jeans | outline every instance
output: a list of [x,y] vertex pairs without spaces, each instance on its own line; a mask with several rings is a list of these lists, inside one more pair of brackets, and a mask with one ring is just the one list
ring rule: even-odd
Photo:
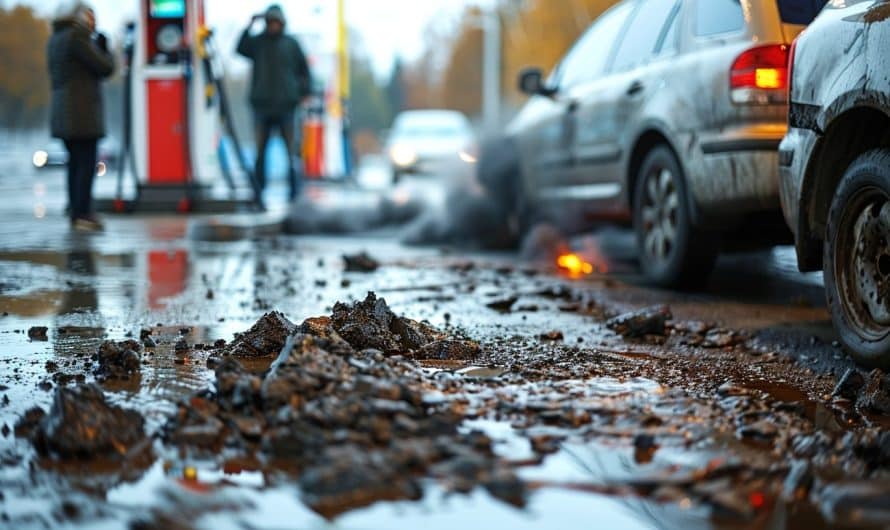
[[298,157],[296,142],[297,119],[294,113],[286,113],[272,116],[264,115],[256,115],[256,132],[257,152],[255,174],[261,190],[265,189],[267,181],[266,176],[266,149],[271,136],[275,129],[279,131],[287,148],[288,172],[288,178],[291,200],[295,200],[301,190],[301,172],[296,169],[294,160]]
[[98,139],[90,140],[65,140],[65,145],[69,155],[67,169],[70,216],[72,220],[86,218],[92,216],[92,190],[97,164],[97,149]]

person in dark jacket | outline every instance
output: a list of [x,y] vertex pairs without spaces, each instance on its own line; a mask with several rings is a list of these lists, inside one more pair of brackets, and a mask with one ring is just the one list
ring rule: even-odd
[[[254,16],[249,26],[244,30],[237,47],[237,53],[253,61],[253,69],[250,102],[254,112],[257,149],[256,176],[262,189],[266,185],[265,156],[266,148],[273,130],[279,130],[288,148],[288,173],[291,201],[299,195],[300,184],[294,162],[297,151],[295,132],[299,126],[298,107],[311,90],[311,75],[306,57],[296,39],[285,34],[286,20],[280,5],[273,5],[263,14]],[[251,35],[251,29],[260,19],[265,19],[265,29],[261,34]]]
[[68,186],[70,214],[72,227],[79,231],[96,231],[104,228],[92,212],[92,189],[97,163],[97,147],[99,139],[105,136],[104,112],[102,98],[101,81],[111,76],[114,70],[114,62],[108,46],[107,38],[101,34],[94,35],[96,24],[95,13],[88,5],[78,2],[63,11],[53,22],[53,31],[48,44],[48,62],[52,93],[51,100],[51,130],[52,136],[63,140],[69,155],[68,166]]

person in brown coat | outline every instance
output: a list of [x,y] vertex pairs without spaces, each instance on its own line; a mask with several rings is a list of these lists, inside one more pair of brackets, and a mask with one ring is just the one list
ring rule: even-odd
[[53,21],[53,31],[48,44],[48,64],[52,90],[50,115],[52,136],[63,140],[69,155],[68,166],[68,188],[71,225],[77,231],[97,231],[103,228],[92,211],[92,188],[96,170],[98,140],[105,136],[104,114],[101,81],[111,76],[114,70],[114,61],[105,35],[95,33],[96,19],[94,10],[82,2],[77,2],[62,11],[61,15]]

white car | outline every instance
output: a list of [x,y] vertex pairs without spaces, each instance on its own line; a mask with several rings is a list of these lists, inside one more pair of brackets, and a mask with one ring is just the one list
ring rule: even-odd
[[472,164],[476,163],[476,138],[469,120],[460,112],[445,110],[417,110],[400,113],[396,118],[387,143],[386,152],[392,167],[394,183],[406,174],[435,174],[447,169],[457,163]]

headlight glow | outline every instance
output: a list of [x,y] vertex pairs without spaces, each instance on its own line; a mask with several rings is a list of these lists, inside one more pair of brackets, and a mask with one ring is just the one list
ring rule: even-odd
[[390,149],[390,157],[393,163],[398,166],[404,168],[413,165],[417,160],[417,153],[410,147],[397,144]]
[[33,165],[38,168],[42,168],[46,166],[48,162],[49,157],[47,151],[40,150],[35,152],[32,158]]
[[461,150],[458,154],[459,158],[464,162],[468,164],[476,164],[478,160],[476,156],[469,152],[465,150]]

